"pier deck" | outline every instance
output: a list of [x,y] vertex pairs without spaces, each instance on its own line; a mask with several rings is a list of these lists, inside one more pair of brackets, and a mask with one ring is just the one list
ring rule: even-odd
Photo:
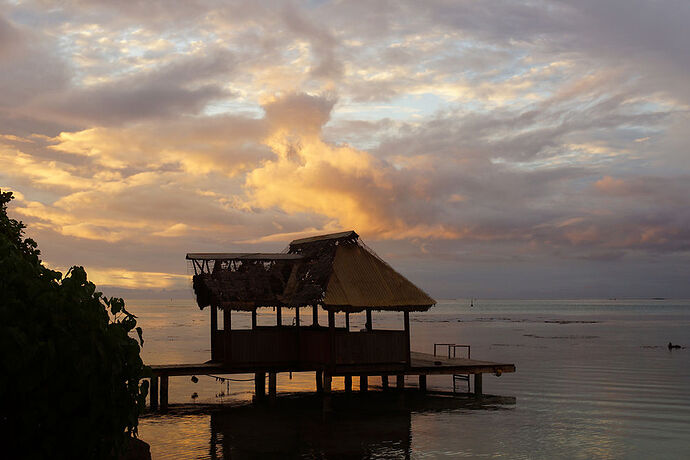
[[275,396],[276,372],[285,372],[316,371],[317,391],[330,391],[330,379],[335,376],[346,376],[346,390],[351,390],[352,376],[360,376],[360,391],[367,391],[369,376],[381,376],[384,382],[384,388],[388,388],[388,376],[397,376],[396,386],[400,389],[404,387],[404,375],[419,375],[419,390],[426,391],[426,375],[474,375],[475,394],[481,395],[481,378],[484,373],[498,375],[515,372],[515,364],[485,361],[463,358],[448,358],[420,352],[411,352],[409,365],[402,364],[395,366],[388,364],[351,367],[339,366],[330,372],[326,369],[288,369],[284,366],[273,368],[261,365],[251,369],[245,365],[239,366],[230,366],[226,364],[212,361],[195,364],[182,364],[150,365],[153,373],[150,388],[150,402],[153,409],[158,408],[159,394],[159,379],[160,381],[160,408],[166,410],[168,403],[168,377],[173,376],[206,375],[255,373],[257,398],[265,397],[265,373],[269,373],[269,396]]

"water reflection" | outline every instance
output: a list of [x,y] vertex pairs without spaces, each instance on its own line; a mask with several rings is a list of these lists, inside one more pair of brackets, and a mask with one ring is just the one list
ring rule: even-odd
[[328,400],[314,395],[283,397],[272,403],[233,408],[211,414],[211,424],[210,458],[279,458],[291,457],[314,458],[332,457],[345,458],[409,458],[411,439],[411,411],[397,400],[376,398],[376,403],[372,404],[372,398],[331,396],[330,408]]
[[317,395],[306,395],[283,397],[272,403],[231,408],[212,413],[210,419],[210,457],[230,459],[246,458],[410,458],[412,442],[412,414],[422,411],[442,411],[499,407],[496,403],[514,402],[514,399],[488,400],[482,403],[472,399],[394,394],[372,393],[367,395],[353,394],[336,394],[324,398]]

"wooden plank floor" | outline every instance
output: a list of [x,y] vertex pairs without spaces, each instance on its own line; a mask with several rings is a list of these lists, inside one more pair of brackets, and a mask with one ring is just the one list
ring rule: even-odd
[[[462,358],[450,358],[412,351],[411,356],[411,364],[409,368],[404,369],[401,373],[413,375],[424,374],[468,374],[491,373],[508,373],[515,372],[515,364],[484,361]],[[226,368],[222,363],[208,361],[207,363],[191,364],[150,365],[154,374],[159,375],[178,376],[215,373],[250,373],[254,370],[245,368],[239,369]],[[368,366],[358,371],[371,375],[376,375],[380,373],[400,373],[400,371],[389,372],[383,364],[379,370],[373,366]],[[265,371],[265,369],[257,369],[256,370]]]
[[222,363],[208,361],[207,363],[191,364],[178,364],[156,365],[150,365],[153,372],[156,375],[181,376],[194,375],[198,374],[203,375],[210,373],[215,373],[223,371],[224,367]]
[[500,363],[462,358],[450,358],[412,351],[411,354],[411,368],[404,373],[409,374],[467,374],[490,373],[508,373],[515,372],[515,364]]

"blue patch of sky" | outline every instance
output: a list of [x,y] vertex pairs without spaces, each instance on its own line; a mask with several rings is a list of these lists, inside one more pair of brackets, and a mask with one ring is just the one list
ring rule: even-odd
[[413,121],[422,119],[430,116],[442,109],[447,107],[448,103],[445,99],[437,95],[430,93],[425,93],[421,94],[409,94],[403,95],[385,103],[377,102],[369,102],[363,103],[347,101],[338,104],[335,108],[331,119],[335,121],[357,119],[355,120],[374,121],[386,118],[394,120],[407,121]]
[[264,115],[264,109],[259,105],[243,99],[224,99],[213,101],[207,104],[202,112],[203,115],[210,116],[215,116],[227,114],[232,114],[238,116],[243,116],[256,119],[261,119]]

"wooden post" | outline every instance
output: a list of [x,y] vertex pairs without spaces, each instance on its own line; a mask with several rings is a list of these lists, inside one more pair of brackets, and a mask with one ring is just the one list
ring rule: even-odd
[[265,372],[255,372],[255,400],[260,400],[264,399],[265,395]]
[[366,375],[360,375],[360,392],[367,392],[368,390],[368,376]]
[[345,327],[347,332],[349,332],[350,328],[350,314],[351,313],[347,312],[345,314]]
[[312,319],[312,326],[318,326],[318,306],[316,305],[313,306]]
[[277,373],[275,372],[269,372],[268,375],[268,388],[269,398],[274,399],[276,398],[277,394]]
[[281,326],[282,324],[282,309],[281,307],[277,307],[276,310],[276,322],[277,326]]
[[475,396],[480,396],[483,394],[482,391],[482,374],[480,373],[476,373],[478,374],[474,374],[474,392]]
[[419,387],[420,391],[426,391],[427,389],[427,376],[424,374],[420,374],[419,377]]
[[352,390],[352,376],[348,375],[344,376],[344,388],[346,392],[351,392]]
[[325,374],[324,372],[323,385],[323,390],[325,394],[329,394],[331,393],[332,383],[332,377],[330,373],[326,372]]
[[315,374],[316,385],[316,389],[317,393],[319,393],[323,392],[323,371],[321,370],[317,370]]
[[298,328],[300,324],[300,316],[299,309],[298,305],[295,309],[295,324]]
[[371,331],[373,330],[373,326],[372,319],[371,309],[366,309],[366,320],[365,327],[367,331]]
[[222,358],[224,362],[231,362],[231,332],[232,328],[231,323],[231,310],[229,307],[223,310],[223,326],[224,330],[223,335],[223,356]]
[[217,320],[218,316],[217,315],[218,309],[215,305],[211,305],[211,322],[210,320],[211,325],[211,329],[212,333],[218,330],[218,325]]
[[217,319],[217,313],[218,309],[215,305],[211,305],[210,320],[210,330],[211,352],[211,359],[216,361],[215,341],[214,339],[218,328]]
[[231,312],[230,308],[227,308],[223,310],[223,318],[224,320],[223,325],[224,331],[230,332],[231,328]]
[[257,325],[257,312],[256,307],[253,311],[252,309],[251,318],[251,325],[252,329],[256,329]]
[[397,375],[396,376],[396,388],[401,390],[404,389],[405,383],[404,376],[405,378],[404,374],[399,374]]
[[149,395],[150,397],[150,408],[155,411],[158,407],[158,375],[153,375],[150,379]]
[[336,360],[335,341],[335,312],[331,311],[328,311],[328,316],[329,338],[329,355],[330,371],[334,373]]
[[386,391],[389,387],[389,380],[388,375],[382,375],[381,378],[382,389]]
[[404,310],[404,320],[405,340],[406,352],[407,366],[409,367],[411,363],[410,337],[410,329],[409,312]]
[[160,375],[160,405],[161,411],[166,411],[168,408],[168,381],[169,377],[166,375]]

